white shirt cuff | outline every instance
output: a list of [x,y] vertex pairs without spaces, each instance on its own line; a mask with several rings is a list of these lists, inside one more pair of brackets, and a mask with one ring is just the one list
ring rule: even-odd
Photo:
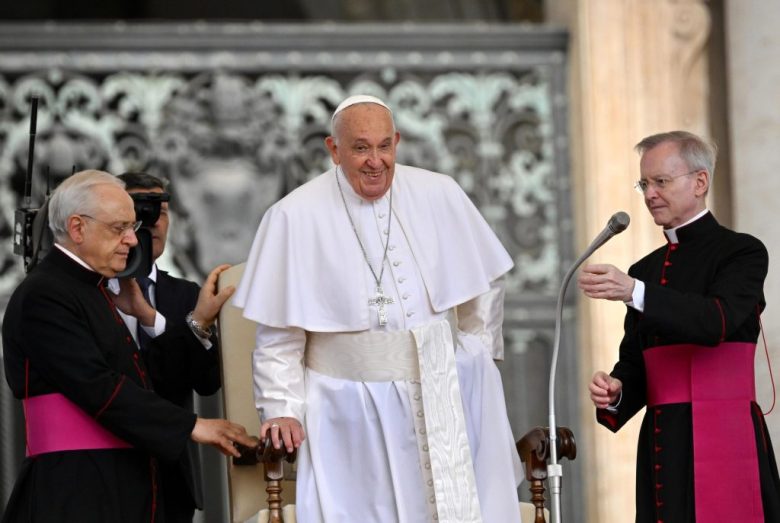
[[635,279],[635,283],[634,288],[632,294],[632,300],[625,304],[629,306],[642,313],[644,309],[645,289],[645,285],[643,281]]
[[618,397],[617,401],[613,404],[607,405],[606,410],[612,413],[616,413],[620,404],[622,400],[622,390],[621,390]]
[[146,326],[142,324],[140,325],[143,330],[150,338],[154,338],[164,333],[166,326],[166,319],[163,315],[156,311],[155,314],[155,321],[153,326]]

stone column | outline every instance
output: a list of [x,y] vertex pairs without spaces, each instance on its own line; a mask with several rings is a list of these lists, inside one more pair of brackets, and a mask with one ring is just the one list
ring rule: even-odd
[[[769,273],[765,286],[767,308],[763,316],[763,326],[775,378],[780,377],[780,322],[775,321],[780,304],[780,237],[777,224],[780,219],[780,156],[778,152],[780,136],[780,35],[777,31],[780,21],[780,3],[757,0],[731,0],[726,3],[726,51],[729,81],[729,115],[733,166],[732,187],[735,229],[755,235],[765,243],[770,255]],[[757,399],[764,411],[770,408],[774,396],[763,341],[759,340],[756,358]],[[776,450],[780,444],[780,406],[766,419]]]
[[[550,0],[548,4],[548,21],[566,26],[571,31],[570,72],[572,177],[574,185],[575,230],[579,253],[583,250],[616,210],[626,210],[633,220],[628,230],[613,239],[589,261],[611,263],[625,270],[636,260],[664,242],[661,232],[654,224],[632,184],[639,178],[637,154],[633,152],[633,145],[649,134],[676,129],[685,129],[707,136],[710,127],[707,46],[711,19],[706,2],[695,0]],[[616,435],[595,424],[594,411],[588,397],[587,384],[595,370],[610,370],[617,358],[625,307],[619,303],[588,300],[580,295],[580,380],[583,434],[577,434],[579,467],[584,467],[586,482],[582,485],[587,506],[586,521],[629,521],[635,512],[634,491],[636,443],[641,413]]]

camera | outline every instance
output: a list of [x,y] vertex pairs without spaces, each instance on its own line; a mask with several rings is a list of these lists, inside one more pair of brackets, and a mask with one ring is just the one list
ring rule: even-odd
[[170,201],[170,195],[165,192],[137,192],[131,194],[134,204],[136,219],[142,222],[141,228],[135,233],[139,243],[129,251],[126,269],[116,276],[119,277],[133,276],[131,277],[147,276],[151,271],[154,262],[153,255],[151,229],[160,217],[162,203]]
[[[160,217],[162,203],[170,201],[170,195],[166,193],[149,192],[130,194],[134,202],[134,207],[137,220],[142,222],[142,226],[136,233],[138,244],[130,250],[126,267],[117,277],[137,276],[146,276],[150,273],[153,264],[152,237],[150,229]],[[48,252],[52,247],[54,242],[52,233],[48,225],[48,209],[49,199],[47,198],[39,209],[25,207],[15,210],[14,245],[14,253],[23,257],[26,271],[29,272]]]

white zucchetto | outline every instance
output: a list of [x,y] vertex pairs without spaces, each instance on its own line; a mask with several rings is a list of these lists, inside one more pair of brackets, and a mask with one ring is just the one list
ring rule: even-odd
[[392,111],[383,101],[376,97],[369,95],[354,95],[347,98],[338,105],[333,114],[331,120],[339,113],[349,107],[357,104],[366,103],[371,103],[379,105],[385,108],[392,113]]

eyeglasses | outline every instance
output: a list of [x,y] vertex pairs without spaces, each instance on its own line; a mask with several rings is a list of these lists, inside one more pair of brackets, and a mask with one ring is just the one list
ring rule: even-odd
[[131,230],[135,233],[139,230],[143,222],[141,221],[117,223],[108,223],[86,214],[79,214],[79,216],[93,220],[104,225],[114,232],[119,238]]
[[657,191],[662,191],[670,185],[675,179],[697,173],[701,171],[701,169],[697,169],[689,172],[672,176],[670,175],[662,175],[653,179],[643,179],[636,182],[634,188],[640,193],[644,194],[650,186],[654,187]]

